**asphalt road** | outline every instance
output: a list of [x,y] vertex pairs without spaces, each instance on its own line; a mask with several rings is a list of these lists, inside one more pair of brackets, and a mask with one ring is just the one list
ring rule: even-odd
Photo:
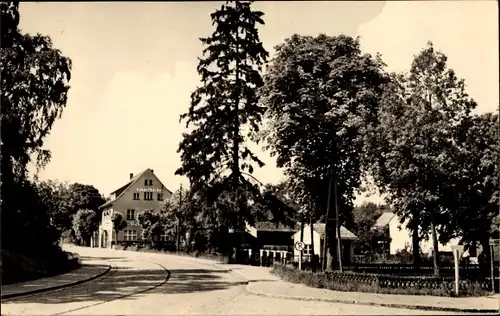
[[78,248],[81,258],[90,262],[111,264],[113,268],[109,273],[93,281],[64,289],[22,297],[2,302],[2,315],[186,315],[347,315],[367,315],[396,314],[400,315],[445,314],[451,313],[430,312],[371,306],[304,301],[269,298],[254,295],[246,291],[243,278],[235,273],[226,271],[205,262],[168,255],[120,251],[92,248]]

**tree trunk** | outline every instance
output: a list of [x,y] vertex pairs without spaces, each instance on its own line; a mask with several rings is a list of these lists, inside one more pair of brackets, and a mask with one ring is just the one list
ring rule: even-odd
[[322,269],[324,270],[328,270],[331,266],[331,261],[329,251],[328,252],[330,239],[329,230],[329,219],[331,196],[331,191],[333,174],[331,174],[330,177],[328,190],[327,205],[325,220],[325,228],[323,245],[322,262]]
[[434,222],[434,217],[432,212],[431,214],[431,231],[433,247],[433,260],[434,274],[435,276],[439,276],[439,266],[438,262],[439,258],[439,252],[438,243],[435,225]]
[[415,208],[413,211],[412,219],[415,224],[414,228],[412,232],[412,239],[413,265],[414,263],[415,270],[419,271],[420,269],[421,262],[420,249],[420,241],[418,227],[419,229],[419,217],[418,212]]
[[315,261],[314,242],[314,226],[312,214],[310,214],[310,229],[311,227],[310,233],[311,243],[310,247],[311,247],[310,253],[310,257],[311,265],[314,272],[316,262]]
[[478,258],[479,264],[483,267],[485,266],[489,266],[491,261],[491,256],[493,255],[491,251],[491,247],[489,244],[489,238],[481,237],[479,242],[480,242],[482,249],[483,257],[484,259],[483,260],[479,260],[479,255]]
[[[240,90],[239,65],[239,61],[238,58],[235,62],[235,88],[236,90],[234,103],[234,116],[233,121],[234,125],[233,138],[233,167],[232,165],[233,186],[235,202],[234,206],[237,208],[238,214],[236,217],[236,221],[232,224],[236,226],[235,224],[239,222],[240,208],[238,195],[239,193],[239,189],[238,191],[240,173],[239,158],[239,130],[240,126],[239,115]],[[239,253],[238,252],[239,245],[238,245],[231,241],[230,254],[233,258],[233,252]],[[238,55],[239,49],[238,42],[236,44],[236,51]],[[239,34],[236,34],[237,39]],[[240,227],[234,227],[235,229]]]

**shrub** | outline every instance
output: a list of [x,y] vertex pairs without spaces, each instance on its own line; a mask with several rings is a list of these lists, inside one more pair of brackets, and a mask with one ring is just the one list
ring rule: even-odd
[[17,252],[13,252],[2,249],[2,284],[10,284],[32,280],[56,275],[68,272],[79,267],[80,264],[78,256],[61,251],[52,251],[49,256],[30,256]]
[[[449,277],[419,276],[398,276],[351,272],[323,272],[301,271],[291,266],[274,265],[272,272],[289,282],[298,283],[302,283],[308,286],[319,288],[326,288],[331,290],[365,292],[393,294],[420,295],[449,296],[455,296],[454,287],[454,279]],[[460,282],[460,295],[467,296],[478,296],[488,294],[489,286],[487,280],[477,281],[472,281],[464,280]]]

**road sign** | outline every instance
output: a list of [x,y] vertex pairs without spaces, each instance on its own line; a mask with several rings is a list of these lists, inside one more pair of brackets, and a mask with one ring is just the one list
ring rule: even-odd
[[489,241],[489,245],[492,246],[496,246],[500,245],[500,239],[490,239]]
[[463,245],[451,245],[451,250],[452,248],[454,258],[455,276],[455,291],[458,297],[459,293],[459,260],[461,257],[463,253],[464,247]]
[[295,249],[299,251],[301,251],[305,249],[305,244],[303,242],[299,241],[295,243]]

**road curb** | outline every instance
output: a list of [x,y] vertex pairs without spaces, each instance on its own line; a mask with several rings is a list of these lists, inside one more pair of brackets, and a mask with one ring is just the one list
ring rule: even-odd
[[[80,280],[68,283],[55,286],[38,289],[28,291],[19,293],[13,293],[0,296],[2,300],[31,295],[60,289],[77,285],[87,282],[91,281],[100,277],[107,273],[112,269],[111,265],[108,265],[106,269],[104,271],[87,278]],[[89,266],[87,265],[82,265],[82,267],[85,266]]]
[[274,294],[266,293],[257,291],[250,289],[250,283],[246,289],[249,293],[256,295],[264,297],[284,299],[304,301],[310,301],[325,302],[336,303],[351,304],[373,306],[377,306],[395,308],[399,308],[417,310],[435,311],[456,312],[461,312],[487,314],[497,313],[500,311],[497,309],[468,309],[448,307],[433,306],[419,305],[412,305],[393,303],[381,303],[364,301],[356,300],[334,299],[321,298],[311,297],[293,296]]

